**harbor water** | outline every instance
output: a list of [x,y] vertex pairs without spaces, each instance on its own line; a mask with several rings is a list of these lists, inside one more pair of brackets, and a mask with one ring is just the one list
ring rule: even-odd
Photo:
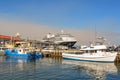
[[30,59],[26,58],[10,58],[5,56],[1,56],[0,59],[0,80],[116,80],[120,79],[120,65],[118,64],[110,63],[106,63],[88,62],[77,61],[67,60],[63,59],[59,57],[49,58]]

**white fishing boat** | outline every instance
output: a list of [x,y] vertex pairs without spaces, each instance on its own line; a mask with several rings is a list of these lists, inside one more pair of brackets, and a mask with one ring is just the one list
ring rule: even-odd
[[62,53],[62,57],[67,59],[80,60],[85,61],[100,62],[114,62],[115,58],[116,58],[117,52],[107,52],[107,47],[104,45],[94,45],[96,46],[91,45],[90,47],[85,47],[81,49],[82,52],[78,54],[79,53],[73,53],[75,52],[71,53]]

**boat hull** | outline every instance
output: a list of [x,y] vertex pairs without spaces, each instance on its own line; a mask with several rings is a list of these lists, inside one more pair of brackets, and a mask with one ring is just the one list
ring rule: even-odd
[[99,55],[101,56],[95,55],[86,55],[82,54],[84,55],[80,54],[82,55],[76,54],[62,53],[62,57],[65,59],[78,60],[85,61],[98,62],[114,62],[114,61],[116,57],[117,53],[110,53],[113,55]]
[[5,54],[8,56],[13,57],[42,57],[42,54],[40,53],[23,53],[19,54],[16,52],[12,52],[9,50],[5,50]]

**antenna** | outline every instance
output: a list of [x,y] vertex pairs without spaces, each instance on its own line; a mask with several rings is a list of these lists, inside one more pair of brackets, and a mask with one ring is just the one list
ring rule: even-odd
[[95,25],[95,35],[94,39],[95,37],[95,42],[94,43],[96,44],[97,32],[96,27],[96,23]]
[[64,32],[62,29],[61,31],[62,35]]

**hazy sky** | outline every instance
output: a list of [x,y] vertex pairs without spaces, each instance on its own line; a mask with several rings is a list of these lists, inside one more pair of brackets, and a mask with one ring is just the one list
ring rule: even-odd
[[28,37],[32,39],[36,39],[39,40],[43,38],[46,34],[50,32],[53,33],[60,33],[60,30],[63,29],[65,33],[69,33],[73,35],[77,39],[80,44],[88,43],[93,41],[95,37],[95,28],[96,26],[96,31],[98,36],[103,36],[107,38],[108,42],[112,43],[116,43],[116,44],[120,43],[120,1],[118,0],[0,0],[0,34],[7,35],[15,35],[15,33],[19,32],[24,38]]

